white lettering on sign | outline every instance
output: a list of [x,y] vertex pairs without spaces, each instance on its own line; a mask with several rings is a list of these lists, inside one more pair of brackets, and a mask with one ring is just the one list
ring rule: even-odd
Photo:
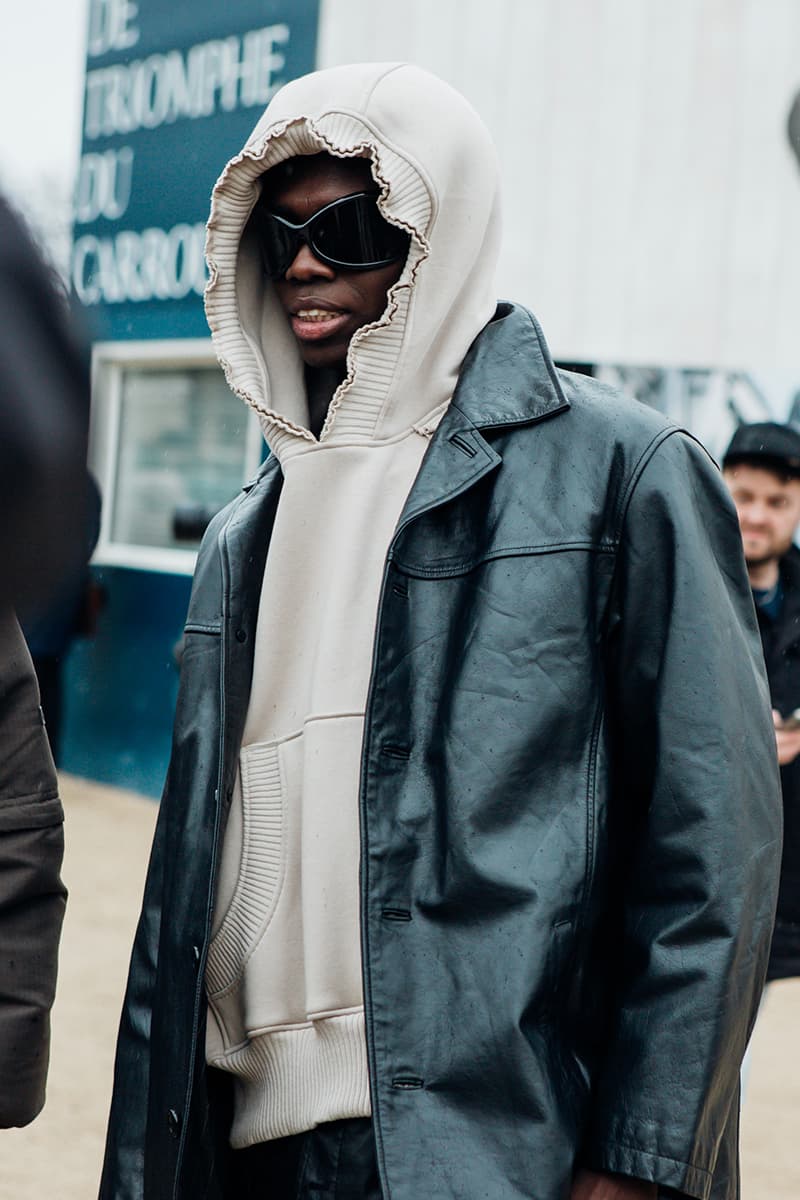
[[141,232],[123,231],[109,239],[86,234],[75,241],[72,258],[72,282],[78,298],[84,305],[113,304],[129,301],[179,300],[193,292],[202,296],[207,281],[204,254],[205,224],[179,224],[168,230],[149,228]]
[[279,75],[285,64],[285,55],[278,49],[289,41],[290,31],[286,24],[276,24],[246,33],[243,37],[234,36],[195,45],[186,52],[175,50],[131,62],[97,69],[87,73],[84,130],[87,140],[127,133],[140,129],[153,129],[181,118],[195,119],[210,116],[219,110],[232,111],[240,106],[265,105],[280,85]]
[[75,221],[79,224],[89,223],[102,216],[110,220],[118,220],[126,211],[130,200],[134,157],[133,148],[125,146],[100,153],[85,154],[81,160],[75,194]]
[[128,0],[90,0],[89,12],[88,57],[95,57],[113,50],[128,50],[139,41],[139,31],[133,24],[138,12],[138,5]]

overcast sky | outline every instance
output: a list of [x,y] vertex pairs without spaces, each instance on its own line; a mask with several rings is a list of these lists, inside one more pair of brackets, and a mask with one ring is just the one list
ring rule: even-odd
[[43,176],[71,184],[78,164],[86,26],[87,0],[22,0],[5,8],[0,51],[0,180],[6,190],[23,195]]

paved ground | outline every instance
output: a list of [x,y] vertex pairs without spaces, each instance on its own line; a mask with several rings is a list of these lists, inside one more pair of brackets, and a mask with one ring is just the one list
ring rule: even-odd
[[114,1044],[130,949],[140,901],[157,806],[151,801],[66,776],[61,783],[66,815],[66,848],[64,877],[70,892],[62,941],[59,983],[53,1018],[53,1037],[47,1104],[41,1116],[28,1128],[0,1133],[0,1199],[5,1200],[92,1200],[96,1198],[112,1075]]
[[[130,946],[136,920],[156,810],[154,803],[129,794],[66,777],[62,782],[67,818],[66,880],[71,893],[63,939],[59,991],[53,1022],[53,1045],[48,1102],[44,1112],[30,1128],[0,1133],[0,1199],[5,1200],[96,1200],[111,1080],[114,1042]],[[800,980],[772,988],[756,1033],[752,1074],[745,1112],[743,1136],[743,1200],[797,1200],[800,1195],[800,1160],[794,1142],[800,1123]]]
[[744,1105],[742,1128],[742,1200],[797,1200],[800,1195],[800,1155],[795,1140],[800,1132],[800,979],[770,985],[753,1038],[753,1066]]

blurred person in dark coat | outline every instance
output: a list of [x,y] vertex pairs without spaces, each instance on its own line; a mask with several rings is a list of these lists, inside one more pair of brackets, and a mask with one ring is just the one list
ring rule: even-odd
[[768,980],[800,976],[800,551],[792,542],[800,521],[800,432],[790,426],[766,422],[739,426],[723,458],[723,472],[737,510],[749,578],[754,597],[771,694],[784,808],[784,838],[777,914],[768,970]]
[[64,705],[64,665],[74,638],[94,636],[97,617],[104,601],[104,591],[90,576],[88,564],[99,538],[101,506],[100,492],[93,478],[89,475],[83,560],[65,579],[45,608],[24,621],[23,631],[32,659],[38,682],[42,707],[50,746],[56,766],[60,766]]
[[58,947],[66,895],[60,876],[63,853],[63,816],[55,770],[47,740],[32,663],[13,609],[46,604],[82,556],[85,521],[86,457],[89,388],[87,359],[75,336],[66,305],[23,223],[0,197],[0,500],[4,520],[0,524],[0,1127],[27,1125],[44,1105],[50,1038],[49,1016],[55,989]]
[[21,610],[46,603],[66,576],[81,562],[85,532],[86,464],[89,406],[89,365],[87,353],[76,332],[65,297],[60,293],[54,273],[44,262],[22,220],[0,196],[0,512],[0,597]]

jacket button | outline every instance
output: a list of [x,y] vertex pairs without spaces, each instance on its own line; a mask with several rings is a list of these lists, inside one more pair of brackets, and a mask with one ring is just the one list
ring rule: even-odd
[[179,1136],[181,1128],[181,1120],[180,1116],[176,1110],[170,1109],[167,1115],[167,1125],[169,1133],[173,1138],[177,1138]]
[[241,628],[237,629],[235,634],[236,640],[240,643],[244,643],[247,638],[247,634],[245,630]]

